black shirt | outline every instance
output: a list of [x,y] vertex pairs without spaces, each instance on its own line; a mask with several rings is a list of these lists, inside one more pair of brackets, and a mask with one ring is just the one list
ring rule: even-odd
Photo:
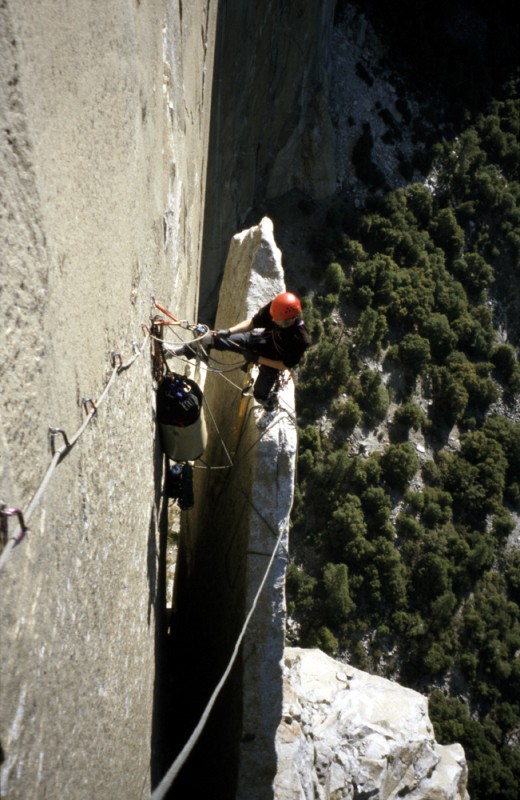
[[270,314],[270,301],[253,316],[253,324],[255,328],[264,328],[266,336],[265,347],[262,347],[261,355],[276,360],[281,360],[287,368],[292,368],[299,362],[310,343],[309,333],[303,321],[299,320],[289,327],[285,328],[276,325]]

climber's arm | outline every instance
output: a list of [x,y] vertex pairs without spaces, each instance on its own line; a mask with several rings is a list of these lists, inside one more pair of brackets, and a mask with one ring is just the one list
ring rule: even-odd
[[229,328],[230,334],[241,333],[246,332],[253,329],[254,325],[252,319],[248,319],[243,321]]

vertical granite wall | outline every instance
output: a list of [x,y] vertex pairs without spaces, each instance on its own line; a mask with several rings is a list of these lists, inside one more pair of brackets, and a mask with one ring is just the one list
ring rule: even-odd
[[329,113],[328,100],[330,49],[336,0],[308,3],[297,0],[266,0],[261,3],[245,3],[241,0],[221,0],[216,38],[211,130],[208,166],[208,193],[205,215],[200,304],[203,318],[214,318],[219,287],[231,237],[246,226],[250,211],[268,198],[280,196],[295,188],[316,197],[330,196],[336,190],[335,138]]
[[[149,343],[144,341],[142,323],[149,323],[152,295],[182,316],[194,317],[197,301],[217,2],[38,0],[8,0],[0,6],[1,223],[2,387],[0,406],[0,500],[27,513],[51,459],[47,427],[62,428],[70,441],[87,418],[81,399],[100,400],[113,372],[111,352],[118,351],[114,364],[129,364],[135,353],[134,343],[144,347],[132,365],[115,376],[110,391],[75,445],[57,467],[31,514],[29,535],[9,552],[0,572],[2,611],[0,622],[0,794],[12,800],[51,797],[74,799],[146,797],[151,783],[151,751],[156,725],[156,656],[161,620],[161,526],[165,520],[160,493],[162,460],[156,437]],[[9,518],[9,537],[16,534],[15,518]],[[57,449],[65,443],[61,434],[56,439]]]

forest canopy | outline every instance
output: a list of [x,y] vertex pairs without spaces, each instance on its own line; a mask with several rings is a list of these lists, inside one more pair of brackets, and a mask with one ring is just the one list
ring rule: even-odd
[[469,793],[473,800],[516,800],[520,776],[520,551],[511,538],[520,510],[520,422],[518,418],[520,317],[520,80],[512,79],[484,111],[472,114],[455,138],[432,144],[424,179],[390,191],[374,191],[366,207],[359,212],[340,196],[329,209],[325,225],[308,243],[321,277],[320,291],[303,298],[305,316],[314,341],[298,372],[299,446],[298,481],[292,518],[292,558],[288,572],[288,604],[296,639],[302,646],[316,646],[359,667],[398,680],[429,695],[431,717],[441,742],[461,741],[469,763]]

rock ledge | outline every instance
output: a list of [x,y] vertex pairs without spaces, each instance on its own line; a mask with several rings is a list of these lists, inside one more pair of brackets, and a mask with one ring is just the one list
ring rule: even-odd
[[360,797],[386,800],[406,796],[407,800],[467,800],[467,768],[463,748],[458,744],[442,746],[435,741],[433,727],[428,715],[427,700],[423,695],[380,677],[371,675],[334,660],[318,650],[286,648],[284,658],[283,716],[277,732],[278,769],[274,784],[274,797],[278,800],[349,800]]

